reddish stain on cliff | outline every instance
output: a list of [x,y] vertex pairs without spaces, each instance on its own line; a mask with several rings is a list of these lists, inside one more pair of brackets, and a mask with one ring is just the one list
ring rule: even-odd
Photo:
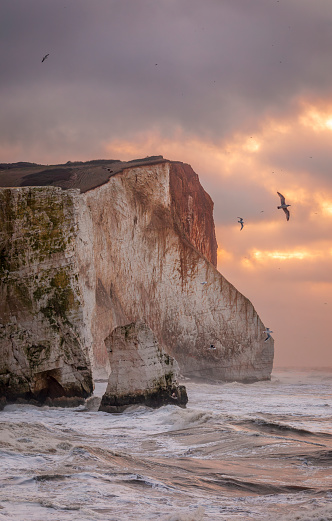
[[185,234],[190,243],[216,267],[217,265],[217,244],[213,216],[213,202],[210,196],[205,192],[200,183],[198,176],[193,170],[190,165],[179,162],[171,162],[170,175],[170,190],[172,201],[172,214],[174,221],[179,227],[181,232]]

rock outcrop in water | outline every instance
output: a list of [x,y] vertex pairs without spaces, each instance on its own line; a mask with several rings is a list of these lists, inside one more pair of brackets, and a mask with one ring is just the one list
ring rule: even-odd
[[153,331],[161,347],[178,362],[182,375],[226,381],[236,380],[249,382],[270,378],[273,360],[273,340],[264,343],[263,325],[250,301],[235,289],[216,269],[217,247],[214,229],[212,200],[200,185],[198,177],[188,165],[156,157],[125,163],[114,161],[102,161],[45,167],[40,165],[2,165],[0,172],[0,190],[0,297],[0,393],[10,399],[17,397],[30,397],[38,400],[89,395],[92,390],[92,375],[108,377],[111,367],[106,345],[113,329],[142,319]]
[[99,410],[109,412],[121,412],[130,405],[139,404],[155,407],[171,403],[181,406],[185,406],[188,400],[184,386],[179,386],[177,380],[179,371],[177,362],[161,349],[151,329],[142,320],[137,322],[115,328],[105,342],[112,370],[106,391],[103,397]]

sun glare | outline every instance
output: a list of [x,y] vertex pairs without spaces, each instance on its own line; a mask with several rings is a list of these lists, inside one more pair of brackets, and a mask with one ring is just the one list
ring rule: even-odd
[[297,259],[295,260],[302,260],[319,256],[319,253],[315,252],[303,251],[283,252],[279,251],[263,251],[257,250],[251,253],[251,257],[259,262],[263,262],[269,260],[276,260],[280,261]]
[[256,139],[251,137],[246,141],[244,145],[244,149],[250,152],[256,152],[261,148],[261,144]]
[[314,108],[310,108],[306,113],[301,116],[300,121],[303,125],[311,128],[315,131],[320,131],[328,129],[328,130],[332,130],[332,117],[331,113],[321,112]]
[[327,120],[326,121],[325,123],[328,128],[332,130],[332,117]]
[[321,202],[322,208],[323,213],[328,214],[326,215],[332,216],[332,202],[330,201],[326,201],[322,203]]

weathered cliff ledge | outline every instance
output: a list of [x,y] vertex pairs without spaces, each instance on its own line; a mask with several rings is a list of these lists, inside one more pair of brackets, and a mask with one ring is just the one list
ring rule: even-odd
[[[200,185],[198,177],[188,165],[156,157],[126,163],[118,161],[101,161],[52,166],[27,165],[0,165],[0,189],[0,394],[12,400],[18,397],[40,400],[90,395],[93,387],[91,375],[108,377],[111,367],[106,345],[113,329],[141,319],[152,329],[161,347],[178,362],[182,375],[228,381],[235,380],[249,382],[270,378],[273,361],[273,340],[264,343],[263,325],[250,301],[235,289],[216,269],[217,247],[214,229],[212,200]],[[208,349],[212,343],[216,350]]]
[[158,407],[168,404],[172,404],[185,407],[188,399],[184,386],[179,386],[177,381],[179,370],[176,361],[161,349],[151,329],[142,320],[137,322],[115,328],[105,342],[112,369],[107,388],[98,410],[108,412],[121,412],[131,405],[141,404],[151,407]]

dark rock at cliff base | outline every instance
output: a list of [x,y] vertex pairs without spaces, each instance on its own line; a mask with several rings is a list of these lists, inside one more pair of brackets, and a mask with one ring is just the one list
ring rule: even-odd
[[177,384],[178,366],[175,360],[163,351],[159,345],[151,329],[142,320],[133,323],[115,328],[105,342],[108,351],[112,369],[107,388],[98,410],[111,413],[118,413],[124,411],[128,406],[137,405],[144,405],[154,408],[169,404],[185,407],[188,399],[185,387]]

